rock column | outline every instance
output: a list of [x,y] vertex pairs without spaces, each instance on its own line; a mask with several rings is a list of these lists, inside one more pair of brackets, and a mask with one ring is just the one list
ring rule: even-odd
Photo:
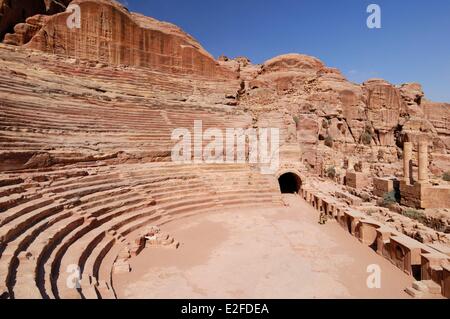
[[428,143],[426,142],[421,142],[419,143],[418,156],[418,167],[419,165],[418,177],[419,183],[428,183]]
[[410,142],[405,142],[404,145],[403,155],[404,165],[404,179],[407,184],[410,184],[411,180],[410,170],[411,170],[412,150],[412,143]]

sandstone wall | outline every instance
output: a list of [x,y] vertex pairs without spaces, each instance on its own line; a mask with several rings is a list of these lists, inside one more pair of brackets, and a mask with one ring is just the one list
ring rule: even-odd
[[420,184],[409,185],[402,181],[400,182],[401,200],[401,204],[405,206],[419,208],[421,208],[421,189]]
[[358,189],[362,189],[365,187],[369,186],[371,183],[371,179],[367,174],[358,172],[347,172],[346,175],[346,185],[352,188]]
[[26,18],[39,14],[53,14],[64,11],[71,0],[0,0],[0,40],[2,40],[7,32],[12,32],[15,25],[25,22]]
[[378,178],[374,178],[373,181],[373,187],[374,185],[373,191],[374,195],[379,196],[377,197],[382,197],[387,193],[394,191],[394,180],[388,179]]
[[444,103],[434,103],[427,100],[423,105],[424,113],[426,117],[432,124],[436,129],[439,135],[445,144],[446,149],[450,149],[450,104]]
[[401,194],[401,204],[410,207],[420,208],[424,209],[431,208],[443,208],[450,207],[450,188],[448,185],[438,186],[431,186],[431,185],[415,183],[414,185],[406,185],[402,180],[400,184]]
[[427,188],[422,191],[422,208],[446,208],[450,207],[450,186],[440,186]]
[[220,67],[218,63],[197,43],[192,38],[181,32],[175,33],[171,27],[161,23],[155,24],[151,18],[147,20],[141,16],[131,14],[124,8],[106,0],[100,1],[78,0],[72,2],[81,6],[81,28],[68,29],[66,21],[70,14],[65,12],[51,16],[33,38],[27,43],[26,47],[56,54],[111,64],[145,67],[161,71],[186,74],[195,74],[212,77],[237,77],[234,73]]
[[[130,12],[122,6],[111,0],[74,0],[81,7],[82,21],[81,29],[68,29],[66,22],[69,13],[62,13],[51,16],[38,15],[27,19],[26,23],[16,24],[15,33],[6,39],[11,43],[47,52],[110,65],[125,65],[148,68],[165,74],[198,75],[223,80],[240,78],[240,86],[236,83],[227,94],[227,105],[248,112],[257,126],[268,123],[286,130],[281,143],[291,159],[298,159],[312,168],[327,167],[340,167],[346,158],[366,163],[371,172],[379,176],[386,176],[398,171],[404,141],[417,142],[424,137],[430,141],[431,172],[440,177],[448,167],[449,136],[448,131],[448,104],[434,103],[425,100],[420,84],[412,83],[396,86],[380,79],[369,80],[361,85],[349,82],[338,70],[328,67],[317,58],[299,54],[286,54],[271,59],[260,65],[255,65],[242,56],[233,60],[222,56],[218,62],[193,38],[174,25]],[[206,100],[196,99],[191,102],[207,105]],[[265,118],[274,119],[271,123]]]
[[[241,65],[239,70],[243,81],[243,89],[240,93],[239,104],[257,114],[269,113],[274,111],[283,112],[290,115],[296,121],[297,131],[297,142],[303,150],[302,161],[316,167],[342,167],[344,159],[349,158],[355,162],[365,162],[372,173],[381,177],[398,173],[401,168],[402,148],[405,141],[417,142],[423,139],[429,140],[431,160],[437,164],[431,166],[433,174],[439,176],[445,171],[448,151],[446,127],[448,122],[445,111],[435,109],[435,114],[431,115],[432,111],[426,112],[429,103],[425,100],[421,85],[416,83],[412,83],[396,86],[381,79],[369,80],[360,85],[348,81],[338,70],[328,67],[318,59],[300,54],[287,54],[269,60],[260,66],[248,65]],[[237,62],[225,62],[231,64]]]

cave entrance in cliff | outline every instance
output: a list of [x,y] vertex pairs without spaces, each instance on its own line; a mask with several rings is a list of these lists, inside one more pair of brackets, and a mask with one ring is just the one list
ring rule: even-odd
[[300,191],[300,187],[301,189],[302,182],[300,177],[294,173],[289,172],[281,175],[278,179],[280,189],[281,193],[286,194],[298,194]]

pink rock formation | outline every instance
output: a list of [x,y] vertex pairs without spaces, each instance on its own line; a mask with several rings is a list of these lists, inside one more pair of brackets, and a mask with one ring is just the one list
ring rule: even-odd
[[[397,87],[381,79],[371,79],[360,85],[353,84],[345,79],[338,70],[326,67],[322,62],[315,58],[296,54],[290,54],[277,57],[264,63],[256,73],[246,71],[255,68],[255,65],[240,67],[240,73],[245,85],[245,90],[241,95],[240,104],[253,109],[257,108],[259,112],[277,110],[287,112],[301,121],[297,123],[298,139],[303,146],[306,139],[311,146],[313,138],[320,145],[325,139],[331,148],[323,148],[317,155],[307,151],[304,160],[310,163],[312,157],[316,158],[315,166],[325,166],[336,165],[336,151],[354,155],[355,159],[373,163],[380,167],[380,159],[387,164],[382,169],[389,171],[389,165],[398,162],[401,156],[401,147],[404,140],[418,141],[423,135],[433,141],[432,152],[438,157],[448,154],[448,140],[445,125],[448,121],[445,117],[447,105],[431,104],[425,100],[421,86],[417,84],[407,84]],[[308,134],[310,124],[301,123],[305,117],[316,122],[319,129],[317,134]],[[431,116],[430,108],[441,109]],[[439,133],[432,121],[441,128]],[[443,113],[445,118],[437,119]],[[441,171],[445,168],[441,166]]]
[[[359,85],[348,81],[338,70],[328,67],[317,58],[296,54],[280,55],[258,66],[245,57],[215,59],[196,41],[176,26],[132,13],[113,0],[74,0],[81,8],[81,28],[69,29],[66,22],[69,13],[64,12],[48,15],[53,2],[47,0],[45,10],[30,10],[0,47],[0,272],[0,296],[48,298],[115,297],[110,275],[116,262],[142,235],[142,230],[151,225],[159,226],[187,214],[250,206],[278,206],[282,203],[277,174],[295,171],[302,183],[316,181],[320,191],[304,194],[316,209],[334,210],[345,227],[353,226],[352,233],[364,241],[375,240],[372,220],[364,220],[353,210],[364,201],[375,202],[369,184],[353,183],[365,189],[352,192],[342,185],[346,175],[360,179],[402,175],[402,147],[407,140],[415,145],[424,140],[428,142],[429,157],[421,156],[421,173],[429,163],[430,184],[439,184],[450,165],[450,104],[428,102],[419,84],[407,84],[397,87],[383,80],[373,79]],[[194,120],[203,120],[203,128],[251,128],[276,127],[280,129],[280,170],[273,176],[261,175],[253,164],[180,165],[170,162],[173,144],[170,133],[176,128],[192,128]],[[68,289],[64,275],[67,266],[83,263],[81,291]],[[420,237],[431,244],[446,243],[427,228],[412,232],[409,226],[402,232],[411,237]],[[402,242],[395,245],[417,249],[423,246],[402,237]],[[2,21],[18,21],[13,12],[4,9]],[[376,224],[384,231],[379,234],[381,241],[395,237]],[[410,160],[419,158],[419,148],[415,146]],[[418,175],[417,165],[411,165],[411,177]],[[329,184],[317,176],[330,177]]]
[[45,24],[50,17],[43,15],[35,15],[26,19],[25,23],[20,23],[15,25],[13,34],[6,34],[3,43],[8,44],[20,46],[28,43]]
[[372,123],[372,127],[377,131],[377,144],[386,146],[395,145],[395,130],[399,124],[400,118],[400,114],[404,111],[404,106],[399,91],[392,85],[383,80],[371,80],[364,83],[363,85],[366,92],[367,108],[367,120]]
[[128,10],[114,1],[106,0],[97,1],[83,0],[76,0],[71,3],[80,6],[81,22],[81,28],[68,28],[67,21],[70,13],[66,12],[54,15],[46,19],[40,19],[27,20],[26,24],[18,26],[15,30],[17,35],[6,39],[6,43],[22,45],[26,42],[26,47],[56,54],[111,64],[145,67],[160,71],[187,74],[194,74],[212,77],[217,76],[228,78],[237,77],[234,73],[220,67],[217,61],[207,52],[191,37],[173,25],[128,12]]
[[262,68],[263,73],[280,72],[286,72],[293,71],[297,73],[301,72],[308,73],[317,74],[317,72],[325,68],[325,64],[316,58],[310,56],[298,54],[287,54],[285,55],[279,56],[271,59],[265,62]]
[[19,23],[23,23],[29,17],[39,14],[53,14],[64,11],[71,0],[11,0],[0,0],[0,39],[3,39],[6,33],[12,32],[14,27]]

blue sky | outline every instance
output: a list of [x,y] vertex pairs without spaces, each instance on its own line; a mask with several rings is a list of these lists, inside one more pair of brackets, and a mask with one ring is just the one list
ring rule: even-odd
[[[349,80],[359,83],[373,77],[383,78],[395,84],[410,82],[419,82],[423,85],[427,98],[437,101],[450,102],[450,1],[445,0],[256,0],[129,0],[123,1],[131,11],[139,12],[157,19],[174,23],[193,36],[215,57],[224,54],[230,57],[246,56],[256,63],[261,63],[274,56],[286,53],[302,53],[318,57],[329,66],[339,68]],[[369,14],[365,11],[371,2],[381,6],[382,29],[369,29],[365,23]]]

